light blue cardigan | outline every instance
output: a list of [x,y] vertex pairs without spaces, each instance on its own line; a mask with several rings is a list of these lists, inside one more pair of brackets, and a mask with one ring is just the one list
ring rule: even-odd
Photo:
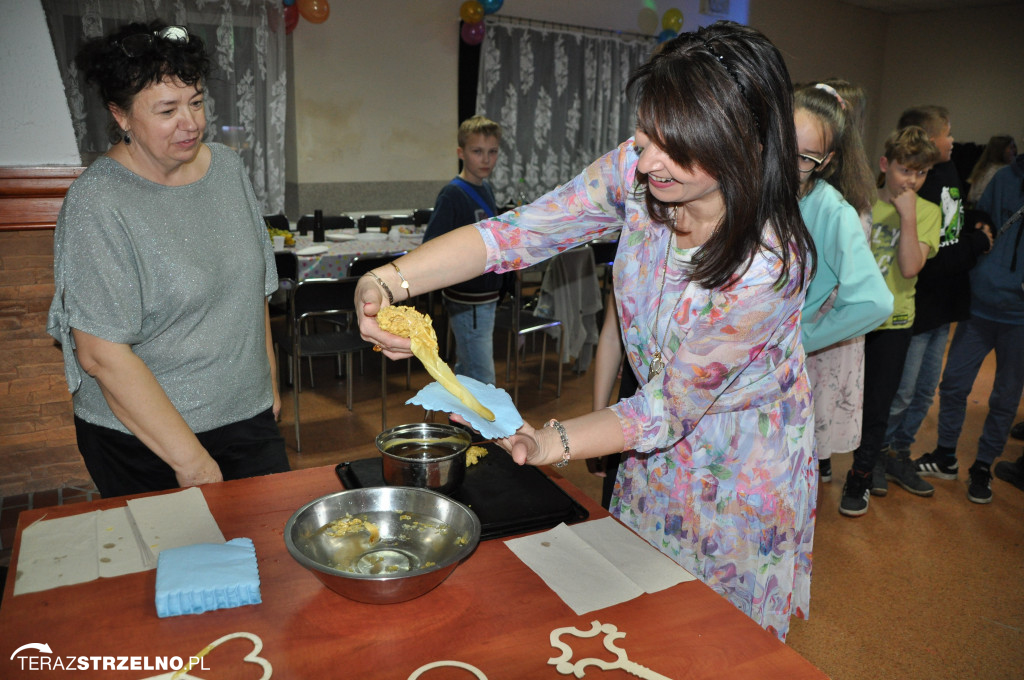
[[[838,191],[826,182],[818,180],[809,194],[800,200],[799,207],[805,223],[813,239],[817,253],[816,273],[808,288],[802,312],[802,339],[805,351],[809,353],[847,339],[862,335],[874,329],[893,313],[893,300],[872,253],[856,210],[846,202]],[[820,310],[834,289],[837,293],[831,307],[824,312]]]

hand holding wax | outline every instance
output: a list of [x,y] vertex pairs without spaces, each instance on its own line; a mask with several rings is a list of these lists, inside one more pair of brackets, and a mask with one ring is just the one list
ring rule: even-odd
[[376,318],[382,330],[411,339],[411,351],[422,363],[428,372],[435,380],[474,412],[490,422],[495,420],[494,414],[479,402],[459,380],[439,355],[438,342],[429,317],[410,307],[400,306],[390,306],[380,310]]

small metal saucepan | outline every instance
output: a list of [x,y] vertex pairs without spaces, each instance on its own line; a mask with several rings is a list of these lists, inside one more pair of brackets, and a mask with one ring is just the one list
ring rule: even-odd
[[391,486],[405,486],[427,488],[446,494],[459,487],[464,479],[466,467],[466,450],[471,442],[470,434],[465,430],[450,424],[428,423],[414,423],[391,428],[376,436],[375,444],[382,455],[382,469],[385,482]]

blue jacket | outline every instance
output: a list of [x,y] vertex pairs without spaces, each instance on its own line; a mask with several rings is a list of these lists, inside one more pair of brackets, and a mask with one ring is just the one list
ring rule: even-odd
[[984,319],[1024,326],[1024,218],[1019,218],[1003,230],[1004,223],[1024,204],[1024,154],[1011,164],[996,173],[978,203],[978,207],[991,215],[994,228],[999,232],[990,253],[983,256],[971,274],[971,313]]

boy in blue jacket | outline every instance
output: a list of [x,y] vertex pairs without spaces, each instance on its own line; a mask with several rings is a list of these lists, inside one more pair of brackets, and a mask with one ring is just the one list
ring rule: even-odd
[[[957,469],[956,447],[966,413],[966,401],[984,359],[993,349],[996,354],[996,369],[987,414],[979,440],[975,462],[969,470],[968,499],[976,503],[988,503],[992,501],[991,466],[1004,448],[1024,390],[1024,285],[1024,217],[1024,156],[1019,156],[1014,163],[996,173],[977,206],[991,215],[999,230],[991,251],[982,257],[971,273],[971,302],[969,318],[958,325],[950,346],[940,388],[937,448],[928,456],[947,469]],[[1008,473],[1020,471],[1022,461],[1004,464]],[[1008,480],[1019,487],[1020,477],[1008,474]]]

